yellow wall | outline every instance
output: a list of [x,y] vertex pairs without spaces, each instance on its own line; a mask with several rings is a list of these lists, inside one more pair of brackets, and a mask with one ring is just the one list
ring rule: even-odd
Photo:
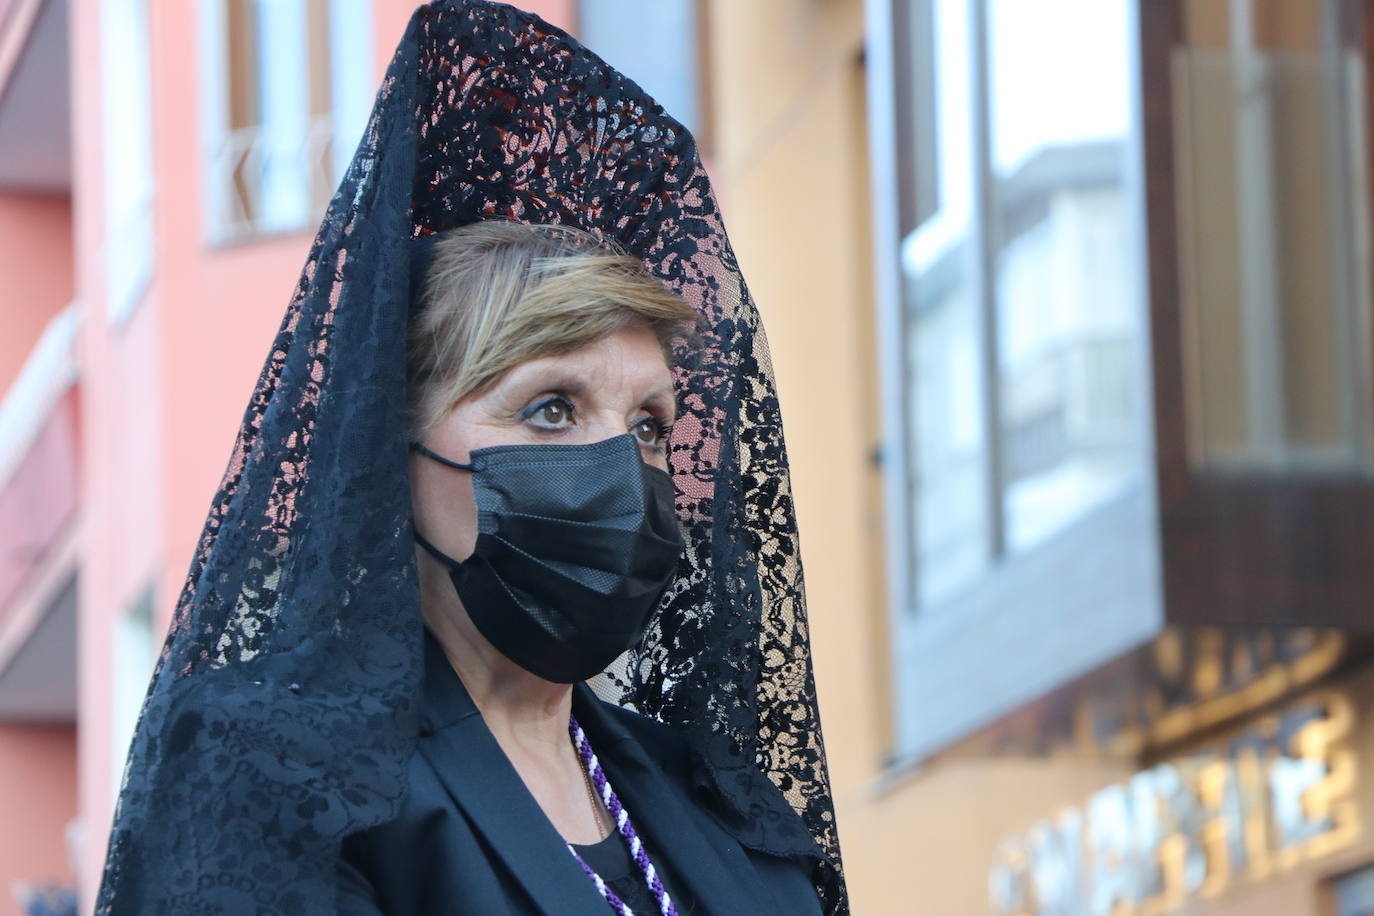
[[768,0],[746,3],[716,0],[710,4],[708,46],[712,51],[713,168],[722,192],[724,216],[744,274],[764,318],[776,368],[792,466],[822,700],[832,713],[827,736],[832,770],[842,785],[861,786],[884,745],[886,710],[874,702],[884,691],[882,615],[880,519],[876,510],[878,476],[869,459],[877,435],[870,285],[863,71],[857,55],[862,45],[862,0],[826,3]]

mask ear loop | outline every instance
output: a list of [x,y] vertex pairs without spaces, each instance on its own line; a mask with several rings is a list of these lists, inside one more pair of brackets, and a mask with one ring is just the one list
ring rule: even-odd
[[411,442],[410,447],[415,451],[441,464],[454,469],[468,471],[476,470],[472,464],[465,464],[453,461],[442,456],[436,453],[417,442]]
[[[412,530],[413,535],[417,543],[425,550],[442,563],[452,569],[458,569],[461,565],[458,561],[444,553],[420,534],[417,530]],[[410,442],[410,448],[419,453],[443,465],[460,470],[470,471],[474,469],[472,465],[455,462],[436,453],[417,442]]]
[[452,570],[458,570],[461,566],[461,562],[444,553],[417,531],[413,529],[412,533],[416,542],[427,552],[441,563]]

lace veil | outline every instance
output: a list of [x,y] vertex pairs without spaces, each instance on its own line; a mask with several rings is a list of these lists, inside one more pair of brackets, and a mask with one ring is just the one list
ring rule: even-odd
[[[602,694],[691,734],[700,789],[716,799],[742,843],[809,861],[827,913],[848,912],[813,683],[797,537],[779,411],[765,339],[691,135],[638,87],[562,31],[517,8],[481,0],[437,0],[416,10],[384,78],[364,137],[328,209],[253,394],[204,528],[146,701],[126,768],[97,913],[307,913],[331,899],[340,839],[395,816],[416,734],[422,644],[406,471],[405,350],[414,238],[490,217],[577,226],[624,248],[701,314],[703,344],[676,373],[680,415],[671,437],[670,462],[689,548],[643,643],[601,680]],[[750,796],[770,778],[801,816],[810,834],[750,819]]]

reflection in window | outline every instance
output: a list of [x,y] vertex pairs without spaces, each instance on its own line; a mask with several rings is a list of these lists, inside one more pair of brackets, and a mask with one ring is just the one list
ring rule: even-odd
[[[1096,0],[989,0],[988,11],[990,141],[993,179],[991,202],[997,338],[997,382],[1000,387],[1001,491],[1006,550],[1014,552],[1036,545],[1137,484],[1144,471],[1143,302],[1133,257],[1131,211],[1125,172],[1130,107],[1130,35],[1127,3]],[[1072,30],[1054,24],[1074,22]]]
[[908,4],[898,36],[906,50],[899,65],[905,68],[904,138],[920,137],[922,125],[934,139],[925,145],[934,158],[905,155],[902,196],[904,298],[908,331],[907,362],[912,393],[909,421],[917,588],[920,606],[937,604],[969,584],[985,569],[992,557],[988,479],[990,457],[983,418],[986,379],[982,363],[984,331],[976,278],[972,129],[971,18],[966,0],[927,0]]
[[[995,562],[1038,545],[1141,485],[1147,464],[1144,308],[1139,266],[1137,201],[1126,165],[1131,144],[1131,0],[908,0],[897,5],[902,227],[909,442],[916,607],[938,606],[973,585]],[[924,156],[918,141],[923,127],[934,139]]]

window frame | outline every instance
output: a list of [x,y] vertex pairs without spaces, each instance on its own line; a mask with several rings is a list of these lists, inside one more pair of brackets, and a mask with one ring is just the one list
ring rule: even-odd
[[[969,0],[971,86],[975,96],[973,229],[978,267],[973,274],[974,294],[982,320],[983,419],[991,467],[986,484],[992,488],[992,566],[979,577],[980,597],[967,604],[972,614],[916,613],[917,590],[914,566],[913,455],[910,446],[910,371],[900,255],[906,194],[913,178],[902,160],[903,139],[908,136],[901,89],[904,12],[914,0],[866,0],[876,314],[882,413],[881,441],[892,703],[890,765],[900,769],[921,761],[1003,715],[1148,642],[1163,629],[1163,609],[1155,530],[1153,481],[1148,474],[1132,533],[1137,555],[1126,564],[1136,595],[1119,595],[1099,614],[1100,591],[1075,603],[1017,602],[1028,582],[1043,590],[1046,571],[1064,559],[1006,553],[1002,501],[996,323],[996,240],[993,233],[986,0]],[[1141,275],[1146,264],[1143,112],[1138,11],[1132,2],[1127,7],[1135,59],[1127,62],[1132,110],[1126,185]],[[1087,541],[1092,527],[1079,520],[1065,530]],[[1153,415],[1146,383],[1144,412]],[[1141,302],[1148,302],[1147,288],[1140,288]]]
[[[307,162],[304,206],[298,219],[276,225],[263,225],[262,214],[248,215],[239,223],[231,218],[233,191],[225,190],[221,178],[239,173],[239,167],[227,172],[220,160],[234,133],[234,73],[242,71],[246,64],[232,59],[228,22],[232,0],[197,0],[201,151],[202,234],[206,248],[219,249],[312,232],[351,158],[373,102],[375,83],[372,64],[374,16],[372,0],[295,0],[306,23],[305,45],[301,50],[307,84],[304,89],[306,123],[302,132],[305,151],[316,150],[325,169],[331,172],[324,180]],[[365,58],[367,67],[337,65],[341,57],[354,61]],[[308,26],[314,19],[324,19],[324,35]],[[321,97],[329,100],[328,111],[319,111]],[[324,50],[328,59],[318,60],[311,55]],[[256,86],[240,86],[239,91],[253,93]],[[255,82],[259,69],[248,63]],[[239,109],[254,103],[240,99]],[[255,34],[250,20],[246,30]],[[339,26],[346,18],[349,29]]]
[[[1187,626],[1302,626],[1368,630],[1368,595],[1374,592],[1374,564],[1368,564],[1368,544],[1374,541],[1374,477],[1355,475],[1264,474],[1242,471],[1222,473],[1197,469],[1192,457],[1184,366],[1186,354],[1180,251],[1172,52],[1185,41],[1184,0],[1139,0],[1141,72],[1151,94],[1145,109],[1148,280],[1153,372],[1156,469],[1160,514],[1165,604],[1169,623]],[[1366,136],[1374,135],[1374,13],[1366,13],[1360,30],[1341,31],[1364,55],[1364,99]],[[1335,0],[1342,16],[1354,15],[1361,0]],[[1374,188],[1374,157],[1366,156],[1365,188]]]
[[152,89],[151,16],[149,0],[101,0],[101,98],[103,141],[101,157],[105,172],[103,187],[104,223],[105,311],[109,324],[119,327],[127,324],[147,296],[157,264],[155,140],[154,135],[155,102]]

